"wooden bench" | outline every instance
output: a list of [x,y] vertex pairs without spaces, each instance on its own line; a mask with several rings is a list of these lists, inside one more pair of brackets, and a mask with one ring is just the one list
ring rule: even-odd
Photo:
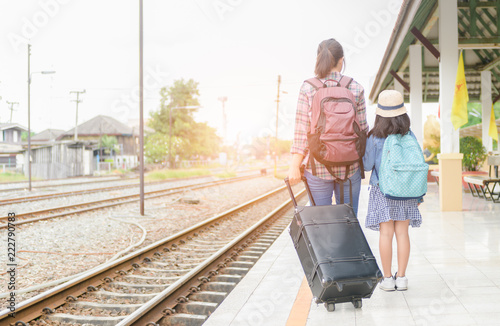
[[479,197],[484,198],[487,200],[491,200],[496,203],[500,201],[500,192],[494,192],[496,186],[500,186],[500,178],[493,178],[489,176],[483,175],[476,176],[465,176],[463,180],[467,183],[473,197]]

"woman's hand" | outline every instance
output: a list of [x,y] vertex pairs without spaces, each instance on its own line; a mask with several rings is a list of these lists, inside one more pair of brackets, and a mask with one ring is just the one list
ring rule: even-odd
[[288,173],[289,184],[294,185],[300,182],[301,180],[301,175],[300,168],[296,166],[290,166]]

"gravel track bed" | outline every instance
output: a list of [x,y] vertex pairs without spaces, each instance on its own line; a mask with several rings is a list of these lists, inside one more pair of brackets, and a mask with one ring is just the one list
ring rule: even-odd
[[[146,232],[145,242],[131,250],[135,250],[170,235],[196,223],[282,185],[283,181],[270,177],[264,177],[187,192],[184,195],[199,199],[201,204],[195,205],[184,204],[180,200],[180,194],[145,201],[145,216],[139,216],[139,203],[130,204],[86,213],[76,216],[71,216],[24,225],[18,225],[16,232],[16,248],[18,252],[18,273],[16,281],[17,290],[45,283],[82,272],[107,261],[117,253],[138,242],[143,236],[143,228]],[[42,290],[16,295],[17,303],[48,289],[49,287]],[[0,255],[0,275],[5,276],[6,266],[6,255]],[[0,292],[5,293],[7,286],[6,277],[3,277],[0,286]],[[1,241],[5,244],[7,237],[6,230],[1,230]],[[5,307],[5,298],[0,298],[0,306]],[[122,222],[125,221],[139,223],[142,229],[136,225]],[[286,199],[286,193],[282,200]]]
[[[202,246],[196,242],[215,238],[219,239],[217,249],[222,247],[236,236],[258,221],[278,205],[288,198],[288,193],[284,191],[278,195],[267,199],[258,205],[246,209],[224,220],[220,226],[201,233],[191,241],[179,246],[178,250],[165,253],[158,257],[152,257],[152,262],[140,264],[143,266],[153,267],[157,263],[169,264],[166,268],[170,270],[176,269],[183,269],[182,264],[192,264],[192,268],[198,264],[193,263],[193,258],[198,263],[209,257],[211,254],[198,251],[197,253],[191,253],[187,248],[194,248]],[[166,278],[146,281],[142,280],[131,280],[129,275],[137,275],[153,277],[158,277],[160,273],[148,272],[143,268],[138,268],[133,273],[122,276],[117,276],[112,283],[107,283],[100,287],[99,291],[103,290],[111,293],[132,294],[157,294],[176,280],[167,280]],[[56,313],[67,313],[76,315],[99,316],[125,316],[129,314],[128,311],[103,308],[90,308],[68,305],[56,309]],[[100,298],[98,294],[88,293],[79,302],[86,301],[102,304],[116,303],[121,304],[142,303],[133,299],[106,299]],[[49,319],[44,318],[31,325],[66,325],[57,321],[52,321]],[[136,282],[141,284],[136,287],[132,286],[123,286],[123,283],[136,284]],[[143,287],[142,284],[147,284],[153,287]]]
[[[49,208],[100,200],[104,198],[109,198],[130,195],[139,193],[139,184],[137,187],[123,188],[84,194],[73,195],[62,197],[39,200],[34,201],[1,206],[1,216],[6,216],[8,212],[13,212],[17,214],[21,213]],[[212,177],[189,180],[182,180],[152,185],[149,186],[145,185],[145,191],[151,191],[171,188],[181,186],[196,184],[217,179]],[[132,184],[130,183],[124,183],[123,185]],[[93,189],[97,187],[93,187],[88,189]],[[82,189],[74,189],[77,190],[84,190]]]

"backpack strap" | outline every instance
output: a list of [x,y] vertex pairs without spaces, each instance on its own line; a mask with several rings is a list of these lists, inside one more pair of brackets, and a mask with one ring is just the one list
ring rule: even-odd
[[342,76],[339,82],[339,86],[342,87],[349,88],[350,85],[353,80],[353,78],[345,76]]
[[309,84],[315,88],[315,90],[319,90],[317,89],[324,87],[324,83],[319,80],[319,79],[315,77],[316,78],[311,78],[304,81]]
[[314,161],[313,155],[311,154],[309,154],[309,159],[312,172],[313,176],[317,176],[316,165]]

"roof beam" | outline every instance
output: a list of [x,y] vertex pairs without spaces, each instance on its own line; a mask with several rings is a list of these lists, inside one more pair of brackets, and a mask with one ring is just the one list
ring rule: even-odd
[[[459,49],[495,49],[500,47],[500,37],[496,36],[497,37],[484,37],[476,38],[478,37],[468,38],[463,37],[459,38]],[[432,44],[439,44],[438,39],[433,39],[429,40]]]
[[500,64],[500,57],[497,57],[497,58],[485,65],[480,68],[481,72],[482,71],[490,70],[494,68],[498,65]]
[[497,33],[499,33],[500,29],[500,18],[498,17],[500,12],[500,1],[495,1],[496,5],[496,10],[497,16],[496,23],[497,29]]
[[[498,3],[497,1],[479,1],[477,4],[477,8],[486,8],[495,7],[499,4]],[[470,8],[469,3],[467,2],[458,2],[457,6],[458,6],[459,9],[466,9]]]
[[440,53],[439,51],[416,27],[411,28],[411,32],[422,44],[425,48],[427,48],[439,61]]
[[476,37],[477,35],[477,19],[478,17],[476,9],[477,5],[477,0],[470,0],[469,5],[470,5],[469,10],[470,8],[470,29],[469,29],[471,37]]
[[394,78],[395,79],[404,87],[407,92],[410,92],[410,87],[397,73],[393,70],[391,70],[390,73]]

